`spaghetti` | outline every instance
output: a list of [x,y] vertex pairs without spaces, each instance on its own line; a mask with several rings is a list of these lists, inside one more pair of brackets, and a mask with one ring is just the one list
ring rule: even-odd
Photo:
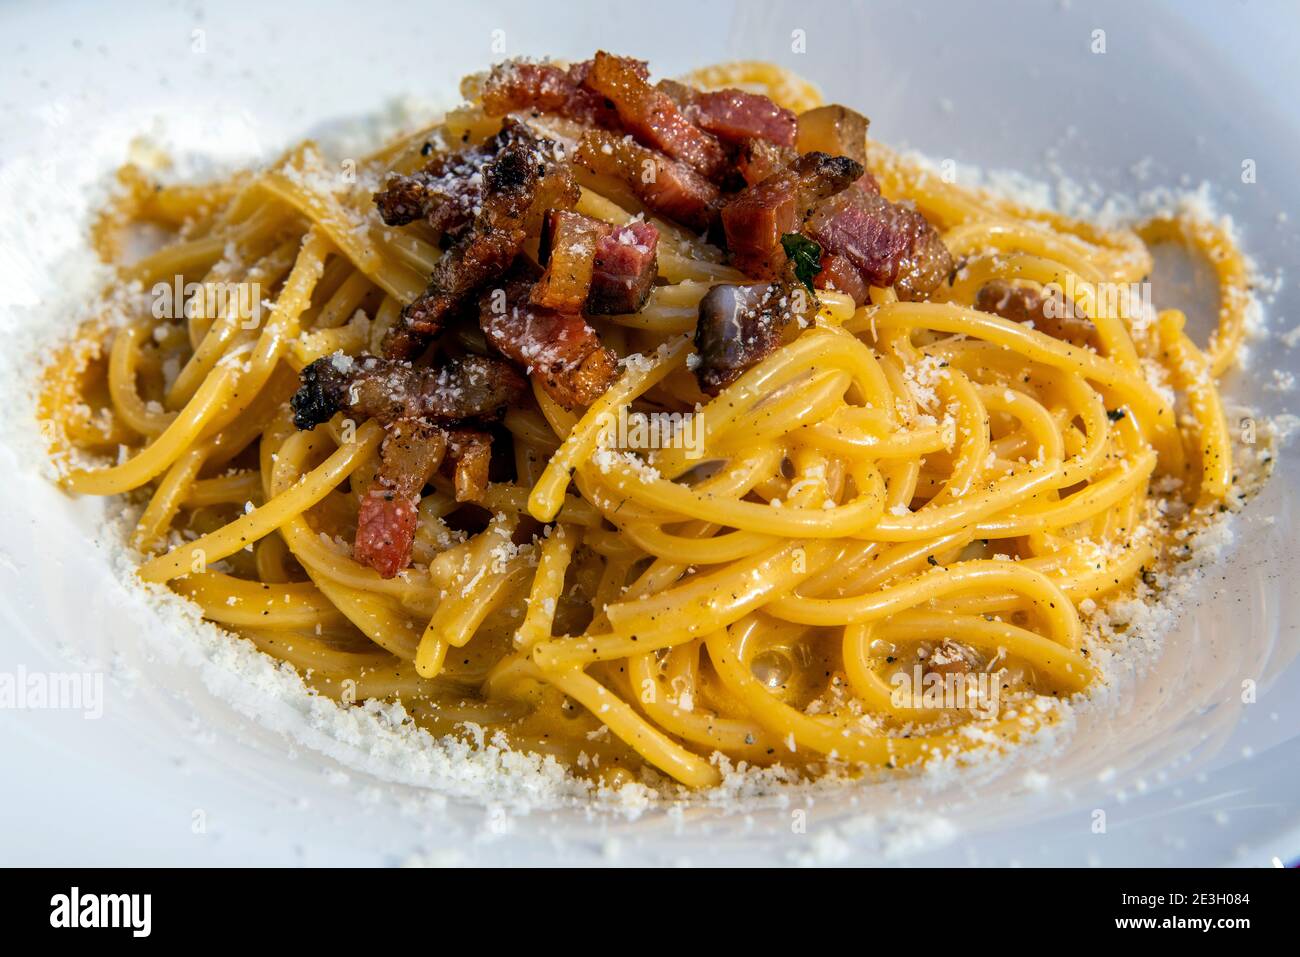
[[[1099,679],[1082,637],[1079,604],[1127,592],[1138,577],[1171,559],[1174,537],[1221,507],[1232,486],[1231,444],[1215,380],[1231,365],[1243,336],[1246,270],[1232,242],[1212,224],[1165,219],[1114,232],[951,184],[871,141],[867,162],[888,201],[909,200],[941,236],[957,267],[923,298],[872,285],[865,301],[821,287],[796,332],[708,396],[692,374],[701,357],[691,334],[710,288],[746,280],[728,257],[606,173],[581,171],[577,213],[616,226],[650,220],[660,232],[657,278],[641,310],[588,319],[618,363],[611,385],[588,405],[568,409],[536,381],[499,425],[506,471],[473,502],[459,500],[454,478],[435,471],[420,498],[409,566],[387,578],[352,554],[359,512],[376,479],[384,425],[340,413],[313,431],[296,430],[289,404],[303,369],[323,357],[377,354],[443,254],[424,224],[388,229],[375,214],[370,193],[387,172],[412,173],[439,144],[482,144],[499,131],[501,120],[475,103],[341,171],[306,143],[269,168],[205,186],[156,184],[134,167],[122,171],[123,192],[93,234],[102,256],[121,263],[122,236],[139,223],[170,230],[175,238],[145,258],[119,266],[115,294],[141,306],[122,324],[97,315],[48,367],[42,406],[63,450],[118,456],[115,464],[69,470],[65,487],[78,494],[140,495],[141,579],[169,583],[217,622],[299,669],[312,688],[346,702],[398,698],[417,722],[442,735],[475,725],[613,786],[653,769],[692,788],[717,784],[724,761],[786,765],[812,777],[832,766],[890,768],[1022,739],[1056,719],[1055,701],[1085,692]],[[1219,328],[1205,349],[1190,340],[1177,310],[1151,310],[1133,292],[1152,268],[1148,243],[1180,242],[1212,262],[1220,282]],[[702,70],[685,82],[699,89],[741,88],[800,114],[821,105],[813,87],[773,66],[751,63]],[[989,287],[1071,303],[1083,338],[976,306]],[[696,442],[631,448],[610,425],[662,415],[692,418]],[[180,315],[160,317],[142,304],[151,288],[190,284]],[[482,335],[460,328],[461,352],[483,353]],[[210,290],[257,288],[256,302]]]

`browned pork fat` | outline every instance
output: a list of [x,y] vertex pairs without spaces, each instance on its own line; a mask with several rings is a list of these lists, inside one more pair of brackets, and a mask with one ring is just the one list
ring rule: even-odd
[[500,353],[528,370],[552,399],[569,409],[590,404],[606,390],[616,376],[617,360],[613,353],[602,346],[596,333],[580,314],[560,312],[530,303],[532,276],[516,275],[499,288],[486,290],[480,298],[480,324],[489,343]]
[[585,308],[590,291],[597,245],[612,228],[608,224],[572,210],[557,210],[547,216],[539,243],[539,256],[546,269],[531,291],[530,300],[533,304],[563,312],[579,313]]
[[714,221],[721,204],[720,193],[716,186],[684,164],[677,162],[660,152],[641,146],[629,138],[601,130],[584,133],[574,157],[575,161],[595,173],[615,177],[623,181],[649,209],[701,233],[707,231]]
[[459,502],[480,502],[488,487],[491,457],[492,439],[490,434],[475,429],[459,428],[447,432],[447,456],[454,463],[453,482],[455,499]]
[[715,395],[780,345],[791,323],[809,316],[815,309],[814,299],[802,286],[784,281],[757,285],[716,285],[701,299],[695,335],[696,361],[694,372],[701,389],[709,395]]
[[668,93],[649,84],[644,75],[644,67],[637,61],[599,51],[595,56],[583,82],[584,86],[608,100],[617,112],[621,125],[638,140],[685,164],[708,179],[719,179],[727,172],[729,165],[726,153],[717,138],[692,123]]
[[846,107],[835,104],[813,109],[801,114],[798,119],[797,148],[799,152],[819,151],[851,158],[864,166],[864,173],[853,186],[867,193],[880,193],[879,183],[867,169],[866,135],[869,123],[866,117]]
[[364,495],[359,509],[353,555],[356,560],[373,568],[384,578],[392,578],[409,564],[418,521],[418,508],[421,491],[441,462],[447,446],[447,436],[442,427],[406,418],[387,427],[380,453],[380,463],[375,482]]
[[[452,197],[447,194],[432,188],[425,184],[426,170],[408,176],[397,174],[390,175],[383,190],[375,194],[373,198],[382,221],[389,226],[405,225],[426,216],[430,207],[439,206]],[[480,150],[478,155],[486,157],[486,152]],[[466,154],[463,159],[468,162],[471,158]]]
[[1032,287],[1014,284],[1003,280],[992,280],[980,288],[975,298],[975,308],[1015,322],[1030,323],[1035,329],[1074,345],[1100,347],[1095,325],[1073,300],[1056,290],[1046,292]]
[[382,189],[373,196],[382,221],[389,226],[403,225],[424,218],[437,235],[459,232],[473,221],[482,201],[484,180],[483,169],[506,147],[518,141],[544,151],[548,164],[556,161],[554,145],[535,137],[528,127],[514,120],[507,120],[497,134],[482,144],[435,156],[420,170],[408,175],[391,174]]
[[[499,116],[521,110],[531,110],[559,115],[582,123],[609,126],[617,124],[619,116],[603,96],[582,85],[591,65],[590,60],[566,68],[550,63],[533,63],[513,59],[493,67],[483,84],[481,98],[484,111],[490,116]],[[640,71],[643,78],[647,75],[644,63],[631,61]]]
[[849,157],[866,167],[866,140],[869,121],[865,116],[839,104],[833,104],[808,110],[797,118],[797,149],[801,152],[818,151]]
[[827,289],[837,291],[851,296],[856,307],[863,305],[869,297],[869,287],[856,267],[843,256],[823,254],[820,261],[820,270],[814,280],[814,286],[818,289]]
[[458,231],[471,222],[482,195],[482,168],[497,155],[499,147],[498,139],[483,145],[436,157],[423,169],[409,175],[390,174],[383,189],[373,197],[382,221],[388,226],[399,226],[424,218],[437,235]]
[[736,166],[746,184],[752,186],[771,176],[795,161],[800,155],[798,151],[792,148],[782,147],[763,139],[751,138],[740,143],[736,155]]
[[738,144],[753,137],[783,147],[794,147],[797,124],[795,113],[779,106],[766,96],[732,88],[706,92],[669,80],[663,80],[656,85],[677,103],[687,118],[704,130],[729,143]]
[[[508,362],[478,355],[453,360],[438,368],[416,367],[404,362],[372,356],[350,357],[339,354],[320,358],[303,369],[301,389],[290,399],[296,427],[310,430],[339,411],[375,419],[386,427],[375,482],[362,498],[353,555],[388,579],[408,565],[417,524],[417,510],[421,491],[448,452],[455,463],[457,495],[480,497],[486,483],[490,436],[455,424],[495,419],[505,407],[519,401],[526,382]],[[487,441],[484,450],[478,447],[480,435]]]
[[456,502],[479,502],[488,488],[492,438],[488,433],[468,428],[449,428],[404,418],[387,427],[375,482],[363,497],[359,511],[353,554],[357,560],[372,567],[384,578],[391,578],[408,566],[417,528],[420,493],[444,459],[452,463],[453,485]]
[[514,136],[482,169],[482,193],[476,215],[462,237],[436,262],[426,291],[403,309],[400,321],[385,340],[384,353],[393,358],[414,358],[427,339],[437,334],[448,315],[466,303],[479,287],[505,273],[517,256],[528,234],[539,229],[541,218],[548,209],[571,207],[581,195],[566,165],[551,162],[551,144],[545,144],[520,124],[514,124]]
[[594,315],[614,315],[635,313],[643,308],[651,292],[657,273],[658,231],[654,225],[643,221],[634,221],[623,226],[613,227],[597,244],[593,266],[592,280],[587,302],[587,312]]
[[547,268],[530,293],[530,303],[564,312],[604,315],[634,313],[643,307],[657,275],[658,230],[651,224],[638,220],[623,226],[615,226],[573,211],[557,211],[547,218],[539,247],[539,255]]
[[741,192],[724,207],[721,213],[729,250],[736,265],[753,277],[771,277],[780,272],[786,258],[780,242],[782,236],[798,230],[818,202],[843,190],[864,174],[863,166],[847,157],[834,157],[824,153],[812,152],[802,156],[783,169]]
[[[656,94],[666,94],[688,122],[726,142],[735,143],[756,137],[787,148],[795,144],[797,121],[795,115],[763,95],[733,88],[706,92],[666,79],[652,86],[648,82],[648,70],[644,61],[601,54],[605,58],[595,80],[589,78],[596,61],[590,60],[563,67],[553,63],[513,60],[494,66],[483,80],[479,92],[485,113],[496,117],[525,109],[562,116],[589,125],[618,130],[622,125],[615,98],[596,87],[620,91],[624,109],[636,111],[637,117],[644,116],[655,131],[647,141],[672,155],[677,155],[669,145],[660,145],[654,136],[667,136],[672,143],[683,137],[694,140],[692,133],[677,129],[674,117],[657,115],[666,108]],[[699,143],[690,143],[683,148],[699,148]],[[636,133],[636,124],[627,124]]]
[[310,430],[340,411],[389,423],[405,419],[420,419],[444,422],[495,418],[503,408],[517,403],[526,386],[518,371],[506,361],[481,355],[452,360],[438,368],[413,366],[406,362],[373,356],[350,357],[338,354],[317,359],[302,370],[300,390],[290,399],[296,428]]
[[922,298],[948,276],[953,264],[951,256],[938,233],[910,203],[892,203],[875,193],[855,188],[833,197],[820,204],[807,221],[805,231],[821,245],[823,252],[844,257],[858,269],[864,282],[872,286],[893,287],[901,299],[914,300]]

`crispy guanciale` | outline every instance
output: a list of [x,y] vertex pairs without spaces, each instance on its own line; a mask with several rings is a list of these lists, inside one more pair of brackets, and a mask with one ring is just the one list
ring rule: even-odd
[[713,153],[711,145],[700,146],[689,130],[683,131],[658,94],[666,95],[690,124],[732,145],[754,137],[782,146],[794,146],[797,126],[796,116],[764,95],[732,88],[704,92],[671,80],[663,80],[651,87],[645,61],[603,54],[596,77],[590,77],[596,61],[588,60],[565,67],[553,63],[512,60],[493,67],[476,89],[485,113],[494,117],[520,111],[547,113],[615,131],[625,127],[642,138],[641,126],[622,122],[619,105],[651,129],[644,140],[675,156],[671,145],[661,145],[655,137],[666,137],[667,144],[683,141],[686,149],[701,148]]
[[447,431],[447,456],[454,465],[453,483],[455,499],[459,502],[480,502],[489,485],[489,468],[491,461],[492,438],[489,433],[474,429],[461,427]]
[[471,425],[497,418],[506,406],[518,403],[527,384],[511,364],[496,358],[476,356],[454,359],[439,367],[415,367],[406,362],[373,356],[349,357],[341,353],[316,360],[301,371],[301,389],[290,399],[296,427],[310,430],[339,411],[380,421],[386,430],[375,480],[361,500],[353,555],[388,579],[409,564],[421,491],[447,455],[455,464],[455,484],[458,500],[478,500],[486,486],[491,438]]
[[672,98],[688,119],[707,132],[728,143],[739,144],[749,139],[759,139],[783,147],[795,146],[797,120],[793,112],[778,105],[764,95],[732,88],[715,91],[700,91],[672,80],[662,80],[656,86]]
[[906,300],[921,299],[949,275],[953,265],[951,256],[938,233],[913,205],[906,202],[894,203],[867,189],[853,188],[822,202],[808,219],[804,231],[821,245],[823,252],[843,257],[857,268],[863,281],[872,286],[894,288],[900,298]]
[[1078,346],[1100,347],[1095,325],[1073,300],[1058,290],[1045,290],[996,279],[985,283],[977,293],[974,305],[977,310],[991,313],[1012,321],[1031,324],[1034,328],[1056,338]]
[[380,451],[380,464],[374,482],[362,497],[358,515],[353,555],[356,560],[373,568],[384,578],[391,578],[408,565],[418,523],[418,508],[421,491],[441,463],[448,444],[446,431],[442,427],[413,419],[403,419],[389,424]]
[[800,153],[819,151],[837,155],[846,156],[867,167],[866,140],[869,121],[865,116],[841,105],[828,105],[809,110],[798,116],[796,146]]
[[[555,64],[513,60],[494,66],[483,82],[480,94],[484,112],[491,116],[502,116],[513,112],[526,110],[559,115],[582,123],[609,126],[618,124],[618,114],[602,95],[583,85],[592,62],[586,61],[565,68]],[[648,74],[642,61],[629,61],[639,70],[643,79]]]
[[702,391],[714,396],[742,375],[749,368],[777,348],[792,324],[811,315],[816,309],[815,299],[800,284],[783,281],[768,284],[715,286],[701,299],[695,335],[696,361],[694,373]]
[[537,149],[547,164],[562,163],[562,151],[555,142],[536,133],[528,124],[507,117],[498,133],[483,143],[436,155],[420,170],[408,175],[391,174],[385,182],[385,187],[373,196],[382,221],[389,226],[405,225],[423,217],[437,236],[456,235],[472,222],[481,205],[484,185],[483,170],[505,147],[518,143]]
[[706,232],[715,220],[721,204],[721,194],[718,187],[683,163],[677,162],[661,152],[642,146],[630,138],[601,130],[584,133],[574,157],[575,161],[595,173],[620,179],[651,210],[678,222],[699,233]]
[[603,315],[635,313],[645,305],[657,274],[658,229],[643,220],[617,226],[564,209],[549,215],[539,245],[541,259],[547,268],[530,293],[530,303],[564,312]]
[[381,219],[387,226],[401,226],[423,218],[437,236],[454,236],[471,223],[482,198],[482,169],[497,154],[495,149],[485,145],[441,156],[424,169],[410,175],[391,175],[385,183],[385,188],[373,196]]
[[426,291],[402,310],[401,318],[384,343],[385,354],[394,358],[413,358],[429,338],[437,334],[448,316],[465,304],[482,285],[504,274],[514,261],[528,235],[538,231],[542,217],[548,209],[572,207],[581,195],[566,165],[554,162],[552,144],[543,143],[518,123],[510,141],[482,168],[482,193],[476,216],[463,235],[435,264]]
[[639,220],[612,228],[597,243],[593,264],[592,281],[587,300],[587,313],[594,315],[614,315],[635,313],[642,309],[651,293],[658,270],[657,263],[658,229],[652,224]]
[[503,355],[529,371],[552,399],[569,409],[590,404],[608,388],[617,374],[617,360],[613,352],[601,345],[598,335],[580,314],[561,312],[534,304],[529,300],[534,278],[521,271],[497,288],[485,290],[480,299],[480,325],[490,345]]
[[851,296],[856,307],[863,305],[869,297],[869,287],[856,267],[845,257],[832,254],[823,254],[820,261],[820,270],[814,280],[815,288],[837,291]]
[[798,159],[800,154],[796,149],[779,146],[766,140],[751,137],[737,146],[735,161],[737,169],[746,185],[753,186],[783,169]]
[[780,242],[782,236],[799,230],[818,202],[842,191],[864,174],[863,166],[848,157],[812,152],[800,157],[784,168],[741,192],[723,208],[721,215],[729,249],[735,264],[749,275],[756,277],[770,277],[778,274],[786,261]]
[[340,354],[319,358],[302,370],[300,390],[291,398],[295,427],[310,430],[339,411],[388,423],[404,419],[421,419],[443,423],[495,418],[503,408],[517,403],[527,385],[512,364],[493,357],[475,356],[453,359],[436,368],[369,355],[355,358]]
[[851,158],[864,167],[863,175],[853,184],[855,189],[871,194],[880,194],[880,186],[867,168],[866,136],[869,122],[866,117],[846,107],[838,105],[828,105],[810,110],[799,116],[796,148],[799,153],[818,151]]
[[418,509],[421,491],[441,465],[451,464],[455,499],[459,502],[480,502],[488,487],[492,442],[490,433],[467,427],[451,428],[417,419],[401,419],[387,425],[375,480],[361,500],[353,556],[389,579],[408,566],[418,524]]
[[584,86],[608,100],[617,112],[621,125],[639,141],[683,163],[710,180],[721,179],[730,166],[726,152],[717,138],[691,122],[669,94],[647,82],[641,62],[599,51],[595,56],[583,82]]
[[532,289],[529,300],[534,304],[564,312],[579,313],[585,308],[590,290],[597,246],[611,228],[608,224],[571,210],[559,210],[548,213],[539,242],[539,260],[546,269]]

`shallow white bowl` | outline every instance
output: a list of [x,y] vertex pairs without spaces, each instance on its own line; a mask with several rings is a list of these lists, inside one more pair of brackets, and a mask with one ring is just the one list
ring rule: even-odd
[[[295,710],[270,701],[253,717],[229,705],[237,680],[164,623],[110,571],[101,502],[69,500],[38,476],[22,423],[4,423],[0,456],[11,483],[0,501],[0,672],[102,670],[109,674],[100,721],[65,711],[0,711],[1,812],[0,863],[276,864],[692,862],[705,863],[1257,864],[1300,857],[1300,668],[1297,664],[1296,452],[1283,451],[1274,480],[1238,521],[1234,557],[1207,577],[1158,667],[1121,700],[1087,710],[1064,748],[1028,751],[1005,773],[870,788],[740,815],[711,808],[628,820],[567,811],[526,814],[442,796],[325,758]],[[943,159],[1097,184],[1103,192],[1210,183],[1267,278],[1295,262],[1300,188],[1292,175],[1300,130],[1292,95],[1300,75],[1288,43],[1300,18],[1285,4],[1181,5],[991,3],[705,4],[659,0],[648,13],[593,3],[521,4],[270,3],[177,4],[142,15],[91,2],[9,5],[0,10],[0,114],[0,322],[14,355],[34,324],[48,318],[89,186],[124,155],[132,134],[165,131],[175,150],[261,160],[296,139],[404,96],[445,103],[461,75],[508,55],[585,56],[598,47],[645,56],[662,75],[725,59],[771,59],[791,66],[871,116],[874,136]],[[1300,358],[1274,337],[1253,343],[1251,371],[1230,380],[1231,395],[1270,416],[1287,410],[1289,394],[1271,389],[1273,368],[1300,371]],[[1286,282],[1270,307],[1271,335],[1297,324],[1300,294]],[[1242,704],[1242,681],[1258,682],[1258,701]],[[1243,161],[1254,160],[1258,181],[1242,183]],[[1105,32],[1105,53],[1093,52],[1098,29]],[[791,50],[799,30],[807,52]]]

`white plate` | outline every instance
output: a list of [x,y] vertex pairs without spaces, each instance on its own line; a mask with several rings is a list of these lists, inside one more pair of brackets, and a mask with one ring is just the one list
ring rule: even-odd
[[[1236,557],[1204,580],[1201,604],[1171,637],[1161,667],[1124,701],[1089,711],[1064,750],[1024,755],[1013,772],[930,787],[871,788],[814,803],[799,834],[793,806],[738,816],[712,810],[596,821],[574,811],[517,816],[348,769],[314,750],[292,708],[268,705],[255,721],[228,705],[223,674],[116,581],[98,537],[101,503],[70,500],[43,482],[8,421],[0,451],[9,486],[0,501],[0,672],[106,669],[103,719],[63,711],[0,711],[1,863],[368,864],[406,862],[787,862],[1058,864],[1261,864],[1300,856],[1300,671],[1293,659],[1297,643],[1296,451],[1284,452],[1274,480],[1238,523]],[[110,4],[12,4],[0,9],[0,288],[0,321],[10,354],[56,298],[55,267],[71,242],[60,222],[84,205],[84,187],[104,172],[103,158],[160,120],[194,138],[180,148],[265,159],[291,140],[404,95],[445,101],[461,75],[506,55],[588,56],[597,46],[647,57],[662,75],[729,58],[765,58],[788,64],[871,116],[877,137],[945,158],[1053,179],[1058,171],[1117,192],[1209,181],[1267,277],[1296,261],[1299,188],[1292,174],[1300,130],[1292,97],[1300,79],[1289,40],[1300,24],[1295,8],[1278,3],[1221,5],[873,3],[868,10],[802,2],[728,5],[657,1],[651,13],[605,4],[387,4],[186,3],[126,14]],[[1300,371],[1300,356],[1273,338],[1255,343],[1252,371],[1231,381],[1231,394],[1271,415],[1285,410],[1290,396],[1268,389],[1274,367]],[[1287,282],[1269,311],[1275,331],[1300,321],[1300,294]],[[1258,681],[1258,701],[1242,704],[1241,682]],[[1241,183],[1243,161],[1255,160],[1257,183]],[[793,31],[804,31],[806,53],[792,53]],[[1106,53],[1091,52],[1097,30],[1105,31]],[[1093,833],[1097,810],[1106,812],[1106,834]],[[22,220],[36,209],[47,217],[38,228]]]

